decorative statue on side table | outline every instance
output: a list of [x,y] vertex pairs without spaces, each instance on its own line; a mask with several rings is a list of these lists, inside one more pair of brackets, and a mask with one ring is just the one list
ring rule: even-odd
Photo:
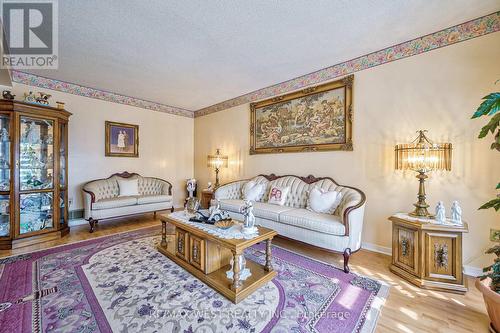
[[460,206],[459,205],[458,201],[453,201],[451,209],[451,218],[452,222],[459,224],[462,224],[462,210]]
[[258,230],[255,226],[255,217],[253,213],[253,205],[251,201],[249,200],[245,200],[243,205],[240,209],[241,214],[244,216],[244,225],[242,229],[242,233],[247,234],[252,234],[257,232]]
[[198,209],[200,205],[199,200],[193,196],[193,192],[195,191],[196,187],[196,181],[194,178],[192,179],[187,180],[186,186],[187,190],[189,193],[189,197],[186,202],[185,209],[185,213],[191,215],[195,214]]
[[446,222],[445,208],[443,202],[444,201],[439,201],[437,207],[436,205],[435,214],[435,220],[438,222],[442,223]]

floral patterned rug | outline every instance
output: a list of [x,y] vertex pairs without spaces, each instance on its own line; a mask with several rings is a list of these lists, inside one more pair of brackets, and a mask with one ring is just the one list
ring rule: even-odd
[[[0,332],[215,332],[373,332],[380,309],[388,294],[388,287],[381,282],[351,273],[347,274],[331,265],[305,257],[279,247],[273,247],[273,266],[279,275],[236,306],[158,252],[159,228],[148,228],[66,245],[28,254],[0,259]],[[264,244],[258,244],[245,253],[245,258],[261,263],[265,261]]]

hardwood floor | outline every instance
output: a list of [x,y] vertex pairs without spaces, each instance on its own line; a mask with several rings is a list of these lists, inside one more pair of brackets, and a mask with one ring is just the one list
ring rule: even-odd
[[[420,289],[408,283],[389,271],[390,256],[362,250],[351,257],[350,266],[352,271],[367,276],[384,281],[391,286],[389,297],[382,309],[379,319],[376,332],[477,332],[487,332],[489,322],[481,294],[475,287],[473,278],[467,277],[469,290],[465,295],[457,295],[449,293],[437,292]],[[29,252],[69,243],[75,242],[151,226],[158,226],[159,234],[161,223],[151,215],[132,217],[124,219],[99,222],[96,231],[92,234],[88,233],[89,226],[85,225],[72,227],[70,233],[67,237],[54,241],[13,250],[0,250],[0,258],[7,256]],[[342,256],[329,253],[313,247],[278,238],[272,243],[311,257],[334,264],[338,267],[342,267]]]

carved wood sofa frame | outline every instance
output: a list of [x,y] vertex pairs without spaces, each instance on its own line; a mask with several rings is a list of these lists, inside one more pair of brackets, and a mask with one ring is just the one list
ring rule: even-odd
[[[86,185],[93,182],[102,180],[106,180],[116,176],[123,178],[130,178],[134,176],[144,177],[136,173],[130,173],[126,171],[119,173],[115,173],[110,176],[106,178],[96,179],[90,181],[86,183],[82,186],[82,191],[89,194],[91,197],[91,205],[95,203],[96,199],[95,193],[92,192],[85,189]],[[87,221],[89,222],[90,228],[89,232],[93,234],[96,224],[100,221],[90,218]],[[167,183],[169,187],[168,190],[168,195],[172,195],[172,184],[168,181],[160,178],[154,177],[146,177],[151,178],[159,180]],[[109,218],[103,220],[119,218],[134,215],[136,214],[132,214],[130,215],[116,216]],[[156,219],[156,211],[151,211],[142,213],[141,214],[153,213]],[[172,204],[171,212],[173,212],[174,208]]]
[[[361,190],[355,187],[343,185],[336,182],[333,178],[329,177],[316,177],[312,175],[309,175],[305,177],[294,175],[281,175],[279,176],[273,173],[268,175],[264,174],[260,174],[256,177],[261,176],[265,178],[269,181],[273,181],[285,177],[294,177],[298,178],[307,184],[311,184],[323,180],[328,180],[332,181],[335,185],[351,189],[359,192],[361,199],[356,205],[350,206],[345,209],[342,221],[345,227],[345,236],[349,236],[349,213],[354,210],[364,205],[366,201],[366,197],[365,193]],[[292,239],[288,237],[278,234],[278,237],[296,242],[307,246],[311,246],[332,253],[342,254],[344,261],[343,266],[344,272],[348,273],[350,270],[348,265],[349,261],[350,255],[360,250],[357,248],[354,252],[349,248],[347,248],[342,252],[324,248],[317,246],[298,240]],[[242,179],[234,181],[222,185],[227,185],[245,180],[251,180],[249,179]]]

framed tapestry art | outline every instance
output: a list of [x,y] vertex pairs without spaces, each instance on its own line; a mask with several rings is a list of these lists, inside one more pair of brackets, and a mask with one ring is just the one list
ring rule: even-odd
[[353,150],[352,137],[352,104],[353,82],[354,76],[350,75],[342,79],[262,101],[250,104],[251,114],[250,137],[250,154],[339,150]]
[[139,157],[138,145],[139,143],[139,138],[138,134],[139,126],[130,124],[121,123],[106,121],[105,124],[105,156],[120,157]]

